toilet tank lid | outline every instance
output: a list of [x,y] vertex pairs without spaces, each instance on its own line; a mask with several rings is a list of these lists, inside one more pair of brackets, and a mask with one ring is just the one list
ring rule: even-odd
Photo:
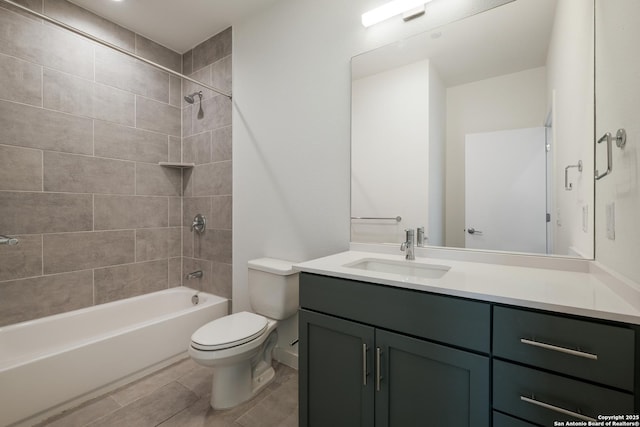
[[270,258],[261,258],[248,261],[248,265],[249,269],[257,270],[274,274],[281,275],[289,275],[297,273],[293,268],[295,262],[289,261]]

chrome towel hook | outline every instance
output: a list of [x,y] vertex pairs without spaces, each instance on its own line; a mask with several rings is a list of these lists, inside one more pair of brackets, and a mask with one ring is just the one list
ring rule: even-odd
[[607,142],[607,170],[603,174],[599,174],[598,170],[595,171],[595,179],[599,180],[611,173],[612,169],[612,141],[615,139],[616,143],[616,146],[622,149],[626,144],[626,133],[625,129],[620,128],[617,132],[615,138],[614,138],[610,132],[605,133],[597,142],[599,144],[605,141]]

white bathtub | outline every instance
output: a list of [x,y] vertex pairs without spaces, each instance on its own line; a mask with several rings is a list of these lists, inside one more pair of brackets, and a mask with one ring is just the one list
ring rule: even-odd
[[123,383],[166,365],[184,356],[193,332],[205,323],[228,314],[228,300],[211,294],[199,293],[199,304],[193,305],[190,298],[197,292],[184,286],[122,300],[0,328],[0,426],[28,425],[87,399],[116,388]]

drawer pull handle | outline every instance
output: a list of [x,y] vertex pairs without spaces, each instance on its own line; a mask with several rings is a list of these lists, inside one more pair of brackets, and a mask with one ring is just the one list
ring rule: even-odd
[[381,356],[382,352],[380,348],[378,346],[376,349],[376,391],[379,392],[380,390],[382,376],[381,378]]
[[567,415],[586,421],[597,421],[596,419],[562,408],[543,402],[530,398],[524,396],[520,396],[520,399],[525,402],[551,410],[555,412],[561,413]]
[[592,360],[598,360],[598,356],[595,354],[588,353],[580,351],[552,345],[536,341],[521,338],[520,341],[521,343],[550,350],[556,351],[580,357],[586,358]]
[[366,344],[367,343],[363,343],[362,350],[362,357],[363,373],[362,371],[363,377],[362,376],[363,382],[363,386],[367,387],[367,379],[368,375],[367,364],[367,356],[368,348]]

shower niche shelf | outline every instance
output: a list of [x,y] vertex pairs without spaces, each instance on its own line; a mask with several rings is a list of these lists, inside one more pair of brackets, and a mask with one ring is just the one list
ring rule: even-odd
[[158,164],[161,166],[172,168],[185,169],[190,169],[194,167],[196,165],[193,163],[171,162],[159,162]]

